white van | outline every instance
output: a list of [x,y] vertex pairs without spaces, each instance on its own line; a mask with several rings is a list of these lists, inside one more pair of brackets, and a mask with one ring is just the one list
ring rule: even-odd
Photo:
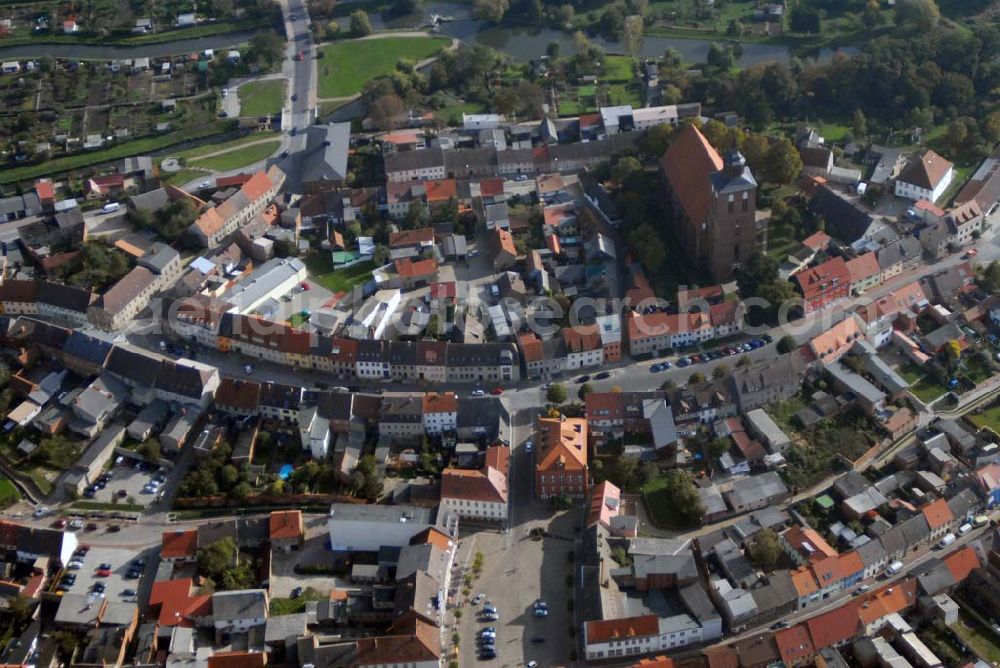
[[904,566],[901,561],[894,561],[887,567],[885,572],[889,575],[894,575],[898,573],[902,570]]
[[120,208],[120,204],[117,202],[113,202],[106,204],[102,208],[103,213],[112,213],[118,211]]
[[953,544],[956,540],[956,536],[952,533],[948,533],[938,542],[938,547],[945,548]]
[[963,535],[967,533],[972,530],[973,526],[969,523],[964,523],[959,527],[957,531],[958,535]]

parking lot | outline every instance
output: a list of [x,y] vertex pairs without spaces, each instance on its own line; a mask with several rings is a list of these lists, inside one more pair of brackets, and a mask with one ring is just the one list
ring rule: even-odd
[[[138,554],[133,550],[103,547],[93,547],[83,553],[82,549],[78,551],[80,562],[73,563],[75,567],[67,566],[66,574],[76,575],[75,581],[68,589],[67,593],[86,594],[93,592],[95,585],[104,586],[104,595],[110,601],[134,601],[136,597],[132,595],[126,596],[123,592],[130,590],[138,592],[141,575],[150,565],[148,561],[140,567],[136,561]],[[102,565],[110,566],[107,572],[99,569]],[[81,534],[81,548],[87,544]]]
[[[166,479],[165,472],[158,470],[151,465],[124,457],[118,457],[114,466],[105,472],[106,482],[99,483],[93,488],[93,497],[85,490],[83,495],[85,499],[103,503],[119,502],[146,506],[154,502],[162,488],[162,482]],[[150,486],[158,481],[155,488]]]
[[286,553],[277,550],[272,553],[271,573],[269,588],[271,598],[288,598],[295,588],[312,588],[319,592],[326,594],[335,589],[344,589],[353,587],[348,580],[342,580],[332,575],[308,575],[294,572],[296,565],[302,566],[329,565],[331,558],[331,553],[327,546],[329,539],[327,517],[320,515],[307,515],[304,520],[305,526],[305,539],[302,549]]
[[[483,566],[480,577],[473,582],[469,596],[463,596],[459,584],[456,599],[463,613],[458,625],[460,640],[460,666],[523,666],[531,660],[541,667],[561,666],[570,664],[572,614],[568,607],[572,589],[567,583],[567,577],[573,570],[570,559],[573,548],[574,526],[579,520],[577,510],[548,519],[537,519],[519,524],[508,533],[486,530],[463,534],[455,574],[460,583],[463,566],[466,573],[470,572],[477,551],[483,553]],[[496,629],[495,645],[497,654],[495,659],[481,659],[477,650],[480,630],[492,626]],[[494,622],[480,621],[481,610],[488,603],[497,609],[499,620]],[[540,599],[548,605],[547,617],[536,617],[533,613],[534,603]],[[530,535],[531,528],[545,528],[549,535],[543,538]],[[471,602],[481,593],[485,600],[475,605]]]

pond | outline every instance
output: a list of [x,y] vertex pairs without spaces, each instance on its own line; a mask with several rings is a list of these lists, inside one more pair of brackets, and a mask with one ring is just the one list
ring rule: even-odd
[[[377,29],[400,29],[426,26],[430,15],[439,15],[453,19],[440,22],[438,33],[457,38],[468,44],[483,44],[519,59],[537,58],[544,55],[549,44],[558,42],[562,56],[575,53],[572,33],[551,28],[497,26],[473,19],[468,5],[443,2],[426,4],[422,13],[408,15],[387,20],[377,13],[371,16],[372,25]],[[742,43],[742,55],[737,62],[744,67],[771,61],[788,62],[793,55],[819,62],[829,61],[837,51],[851,54],[858,50],[853,47],[816,49],[811,51],[792,50],[788,45],[759,43]],[[704,63],[713,40],[656,36],[646,36],[643,41],[641,56],[660,57],[669,47],[678,50],[686,62]],[[609,53],[624,53],[620,41],[597,35],[588,36],[592,44],[599,46]]]

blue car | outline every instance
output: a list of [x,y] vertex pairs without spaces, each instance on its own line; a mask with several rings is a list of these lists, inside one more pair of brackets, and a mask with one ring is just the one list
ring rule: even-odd
[[659,364],[654,364],[650,366],[650,371],[654,373],[656,373],[662,371],[663,367]]
[[685,367],[689,365],[691,363],[689,359],[685,357],[677,360],[676,365],[679,367]]

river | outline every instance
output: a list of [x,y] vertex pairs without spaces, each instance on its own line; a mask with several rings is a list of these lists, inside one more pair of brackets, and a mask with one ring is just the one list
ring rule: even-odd
[[54,58],[90,60],[126,60],[145,57],[152,58],[181,55],[200,52],[209,49],[215,50],[229,48],[248,41],[256,31],[249,30],[232,32],[218,35],[153,44],[142,44],[134,46],[105,46],[88,44],[48,43],[43,42],[24,44],[0,48],[0,60],[9,60],[35,58],[46,56]]

